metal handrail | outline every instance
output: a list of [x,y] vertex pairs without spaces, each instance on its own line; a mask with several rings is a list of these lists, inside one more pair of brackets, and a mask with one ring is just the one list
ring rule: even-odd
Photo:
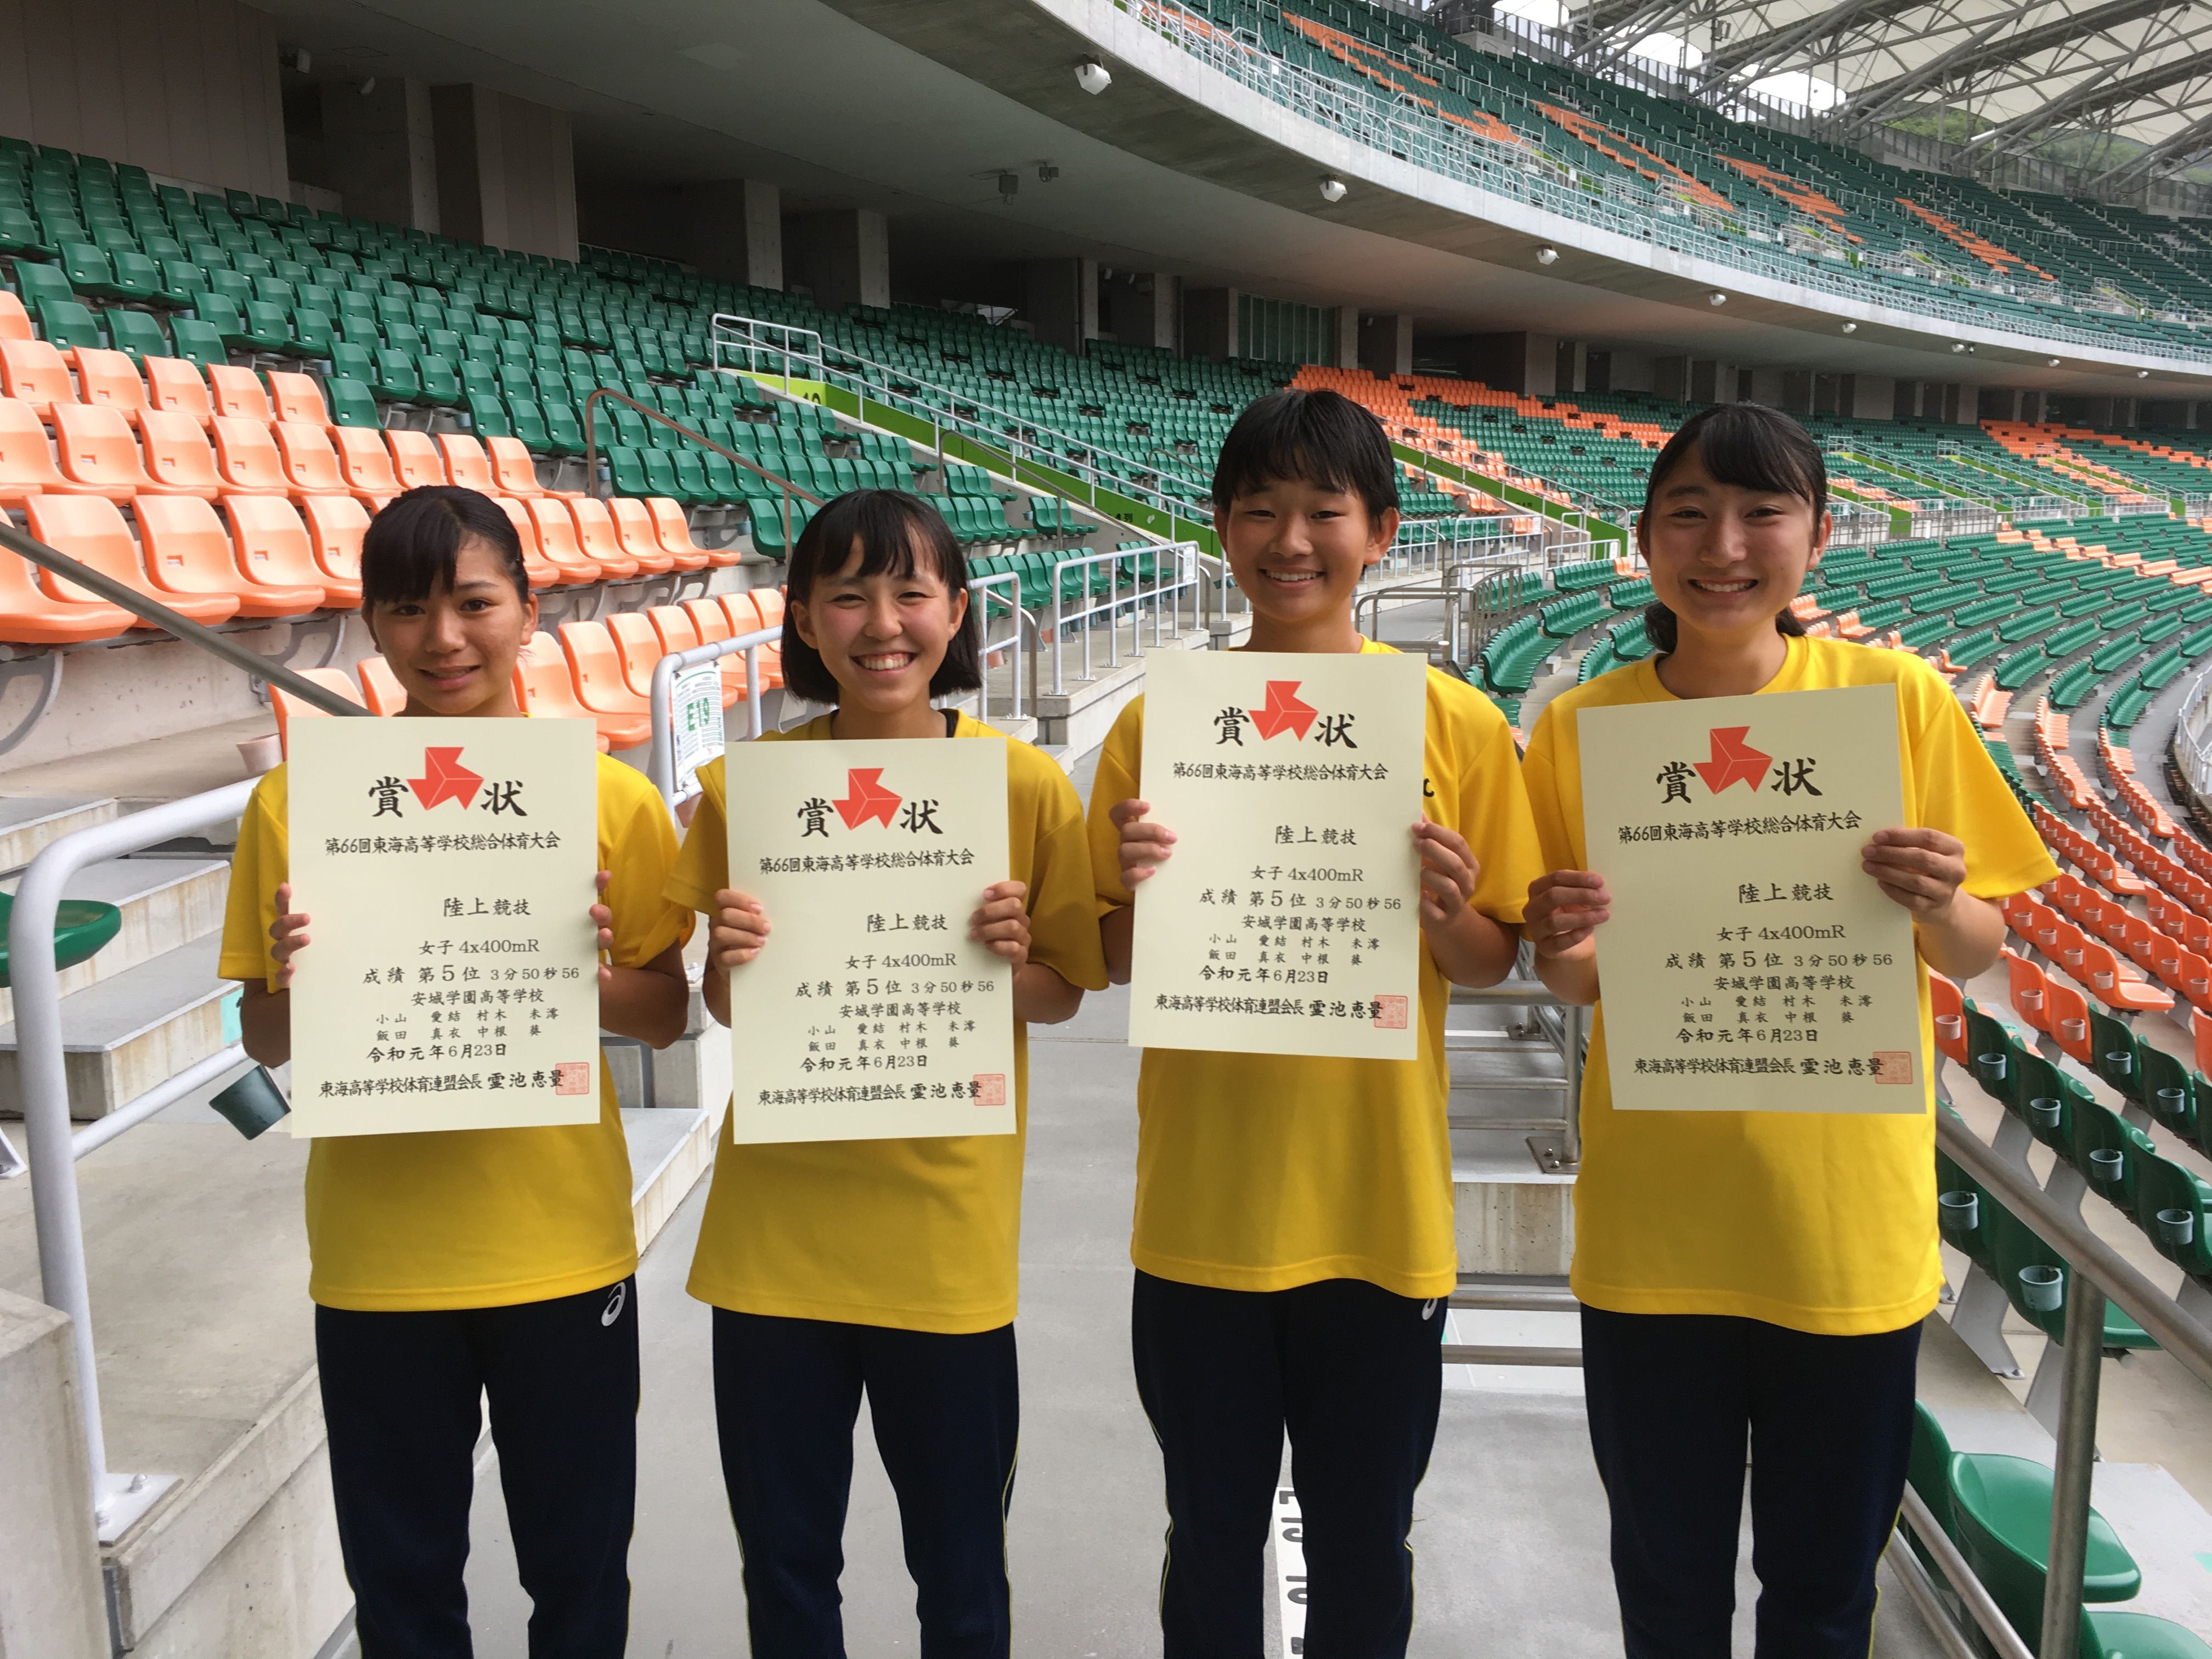
[[58,909],[68,880],[84,867],[241,816],[257,785],[249,780],[159,805],[62,837],[42,850],[27,869],[15,898],[7,933],[18,1048],[18,1071],[31,1176],[43,1301],[70,1316],[82,1411],[82,1450],[91,1479],[95,1522],[102,1541],[112,1541],[170,1482],[170,1477],[113,1474],[107,1468],[76,1165],[80,1149],[71,1122],[62,1026],[60,982],[52,948]]
[[129,585],[67,556],[17,529],[0,514],[0,547],[87,589],[101,599],[240,668],[252,676],[283,690],[328,715],[367,716],[368,709],[225,635],[185,617]]
[[[1091,680],[1091,619],[1103,614],[1108,617],[1109,667],[1120,667],[1120,632],[1113,619],[1124,611],[1137,614],[1132,630],[1132,656],[1140,659],[1145,653],[1142,613],[1149,608],[1154,647],[1161,646],[1163,600],[1170,602],[1179,633],[1182,594],[1187,592],[1193,595],[1194,626],[1200,625],[1200,576],[1195,544],[1185,543],[1136,552],[1108,552],[1059,558],[1052,567],[1053,693],[1065,695],[1064,656],[1069,624],[1081,623],[1083,680]],[[1117,570],[1122,561],[1139,562],[1149,555],[1158,562],[1173,561],[1172,580],[1156,562],[1154,582],[1145,586],[1139,562],[1131,592],[1115,592],[1073,611],[1066,611],[1066,573],[1103,565]],[[1090,600],[1090,577],[1082,578],[1080,598]]]
[[684,668],[712,661],[740,650],[744,653],[749,738],[758,738],[763,731],[758,652],[761,647],[780,642],[781,625],[661,656],[655,661],[650,683],[651,732],[647,775],[665,801],[672,805],[677,798],[671,694],[675,675]]
[[[783,497],[783,545],[787,550],[791,545],[791,497],[795,493],[819,507],[824,501],[805,488],[770,471],[653,408],[626,394],[601,386],[586,397],[583,411],[586,451],[586,486],[595,497],[599,494],[595,429],[595,407],[602,399],[611,398],[766,479],[781,489]],[[612,495],[611,477],[607,494]]]

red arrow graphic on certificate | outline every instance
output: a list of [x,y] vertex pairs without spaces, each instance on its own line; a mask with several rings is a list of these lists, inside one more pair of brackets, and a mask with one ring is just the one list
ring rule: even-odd
[[1299,681],[1267,681],[1265,708],[1249,711],[1258,735],[1263,741],[1289,729],[1302,740],[1316,717],[1316,710],[1297,696]]
[[833,802],[847,828],[854,829],[872,818],[879,819],[884,827],[891,827],[893,813],[901,803],[901,796],[878,783],[882,769],[848,769],[848,798]]
[[1695,769],[1703,776],[1711,792],[1717,794],[1740,780],[1755,793],[1759,787],[1772,757],[1750,746],[1746,740],[1748,726],[1729,728],[1713,728],[1710,732],[1711,755],[1708,761],[1695,763]]
[[465,810],[483,782],[482,777],[459,764],[460,747],[429,747],[425,751],[425,776],[408,781],[426,811],[448,798],[457,800]]

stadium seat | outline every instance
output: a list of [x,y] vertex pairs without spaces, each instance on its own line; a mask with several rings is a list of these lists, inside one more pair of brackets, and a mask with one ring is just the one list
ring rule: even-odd
[[55,347],[43,340],[0,339],[0,393],[28,404],[42,421],[49,419],[55,403],[70,404],[77,400],[67,362]]
[[482,442],[472,434],[441,434],[434,441],[445,467],[447,481],[454,485],[470,489],[489,495],[499,493],[492,476],[489,459]]
[[[153,583],[141,562],[139,550],[115,503],[100,496],[42,495],[31,498],[26,507],[31,536],[139,593],[206,626],[228,620],[238,611],[239,600],[234,592],[178,592]],[[64,600],[90,600],[95,596],[47,571],[40,570],[40,583],[52,598]],[[151,628],[155,624],[134,618],[134,627]]]
[[347,494],[347,487],[327,425],[319,422],[281,419],[269,428],[276,444],[286,483],[295,495]]
[[741,556],[735,549],[711,550],[698,547],[691,538],[688,521],[681,505],[667,496],[651,496],[645,499],[645,505],[655,526],[663,548],[678,560],[678,568],[724,568],[738,562]]
[[76,375],[78,398],[83,404],[112,406],[131,417],[148,402],[146,385],[137,365],[126,355],[119,351],[81,347],[71,354]]
[[644,612],[622,611],[609,616],[603,623],[614,644],[623,681],[633,693],[641,697],[650,697],[653,667],[665,653],[657,630]]
[[266,419],[218,414],[210,423],[217,454],[217,470],[225,490],[253,494],[286,495],[292,489],[280,451]]
[[330,428],[339,456],[341,471],[347,487],[365,501],[387,500],[401,491],[390,453],[380,428],[357,427],[339,423]]
[[515,700],[533,717],[591,720],[595,723],[598,748],[604,753],[615,747],[630,748],[650,738],[649,716],[597,715],[578,700],[562,649],[553,636],[539,631],[526,644],[518,658],[514,672]]
[[444,460],[436,442],[428,433],[397,428],[387,429],[384,434],[396,477],[402,490],[448,483]]
[[20,300],[12,291],[0,290],[0,340],[30,340],[36,337],[29,318]]
[[361,601],[361,544],[370,519],[368,512],[356,498],[344,495],[309,495],[300,501],[313,558],[333,604],[358,605]]
[[273,416],[276,421],[325,426],[331,422],[323,396],[314,380],[307,375],[283,371],[271,371],[267,377]]
[[[267,588],[320,589],[324,607],[349,610],[361,604],[357,541],[355,544],[351,574],[333,574],[318,557],[314,538],[293,503],[272,496],[232,494],[224,495],[221,504],[228,522],[237,564],[248,579]],[[360,511],[350,497],[341,495],[329,499],[343,507]]]
[[585,557],[577,538],[575,522],[564,501],[552,497],[532,497],[519,503],[536,529],[538,545],[544,559],[560,573],[558,580],[564,584],[592,583],[600,580],[600,568]]
[[569,622],[562,623],[557,631],[579,701],[594,714],[647,720],[649,732],[651,705],[649,698],[631,690],[623,675],[619,650],[606,627],[599,622]]
[[[1960,1549],[2017,1632],[2033,1644],[2039,1632],[2049,1539],[2052,1473],[2048,1466],[2024,1458],[1985,1454],[1953,1456],[1950,1468],[1952,1504]],[[2141,1588],[2142,1571],[2102,1516],[2092,1510],[2082,1595],[2089,1602],[2130,1600]]]
[[62,645],[121,636],[138,623],[130,613],[102,600],[60,599],[41,585],[36,568],[12,552],[0,551],[0,640],[22,645]]
[[679,605],[660,605],[649,608],[644,614],[659,643],[660,654],[671,654],[695,648],[702,642],[690,614]]
[[562,570],[544,557],[535,521],[520,500],[508,496],[497,496],[493,498],[513,522],[523,555],[528,584],[533,591],[556,586],[569,579]]
[[[270,688],[271,708],[276,719],[281,750],[289,757],[289,727],[293,719],[328,717],[325,711],[305,702],[283,688],[271,684]],[[343,670],[330,668],[307,668],[295,671],[306,678],[361,707],[367,706],[350,677]]]
[[381,716],[398,716],[404,714],[407,699],[404,687],[382,655],[373,655],[363,658],[356,666],[366,703],[374,714]]
[[148,387],[147,406],[157,410],[184,414],[203,427],[213,416],[212,398],[201,368],[181,358],[148,358],[143,365]]
[[665,574],[673,568],[672,557],[659,552],[649,562],[630,556],[618,537],[605,502],[590,495],[568,497],[566,504],[575,526],[580,549],[584,557],[599,566],[604,580],[624,580],[641,574],[654,575]]
[[112,406],[59,404],[53,406],[56,459],[60,469],[78,494],[99,495],[117,501],[128,501],[141,491],[157,488],[142,463],[137,440],[123,415]]
[[324,595],[320,584],[265,583],[235,556],[222,521],[210,502],[188,495],[143,497],[136,505],[146,568],[163,592],[186,595],[224,594],[234,598],[237,615],[272,617],[303,615],[323,607]]
[[545,493],[538,481],[528,449],[518,437],[494,435],[484,440],[492,477],[497,490],[511,495],[527,496]]
[[644,501],[632,496],[614,496],[605,503],[623,552],[638,561],[641,569],[672,569],[686,574],[707,568],[704,554],[679,556],[664,547],[652,514]]
[[42,421],[29,403],[12,398],[0,398],[0,506],[20,505],[26,497],[44,491],[75,493],[76,488],[55,464],[53,449]]
[[207,375],[216,416],[255,420],[265,425],[272,418],[266,394],[259,377],[251,369],[224,364],[209,367]]
[[211,500],[225,488],[216,468],[215,452],[199,421],[185,412],[149,408],[140,414],[139,425],[146,471],[153,482],[151,488],[167,493],[191,494]]

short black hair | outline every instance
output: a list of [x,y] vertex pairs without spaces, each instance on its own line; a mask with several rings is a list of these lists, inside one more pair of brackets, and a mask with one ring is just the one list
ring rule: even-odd
[[[863,489],[836,495],[820,507],[796,541],[787,568],[787,597],[793,604],[808,604],[818,579],[844,572],[856,542],[860,551],[857,575],[909,575],[924,559],[951,594],[965,593],[969,575],[957,540],[939,509],[919,496],[894,489]],[[786,687],[809,702],[836,706],[841,690],[815,648],[803,639],[787,610],[781,634],[781,664]],[[973,691],[982,684],[981,627],[977,608],[971,605],[929,684],[933,698]]]
[[[1763,404],[1742,403],[1708,406],[1685,422],[1661,450],[1650,470],[1643,511],[1650,516],[1664,479],[1693,453],[1717,483],[1740,488],[1790,495],[1809,503],[1816,526],[1828,505],[1828,483],[1822,451],[1804,427],[1787,414]],[[1644,611],[1644,629],[1656,653],[1670,654],[1678,646],[1677,620],[1668,606],[1656,601]],[[1796,612],[1785,606],[1776,614],[1775,627],[1784,636],[1803,635],[1806,629]]]
[[438,485],[415,487],[393,499],[373,517],[362,537],[361,560],[363,608],[418,601],[453,583],[460,548],[471,538],[489,545],[501,556],[504,573],[526,603],[531,590],[522,549],[515,526],[498,504],[480,491],[459,486]]
[[1370,410],[1334,390],[1285,388],[1254,399],[1237,417],[1223,444],[1210,490],[1215,508],[1226,513],[1238,496],[1257,492],[1273,483],[1294,482],[1359,495],[1372,520],[1399,507],[1398,469],[1382,422]]

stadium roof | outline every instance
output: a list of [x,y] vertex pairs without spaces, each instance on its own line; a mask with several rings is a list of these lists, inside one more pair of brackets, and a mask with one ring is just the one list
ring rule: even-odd
[[1821,123],[1843,135],[1900,122],[1927,135],[1967,139],[1985,155],[2038,156],[2080,169],[2105,185],[2168,177],[2212,159],[2212,0],[1592,0],[1568,15],[1581,61],[1596,67],[1661,33],[1688,45],[1692,78],[1716,102],[1763,78],[1796,70],[1834,85],[1843,97]]

